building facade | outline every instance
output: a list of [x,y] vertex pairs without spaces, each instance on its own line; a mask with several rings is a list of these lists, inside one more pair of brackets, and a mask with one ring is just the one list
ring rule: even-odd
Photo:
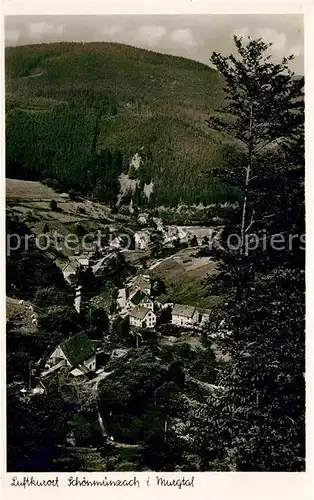
[[156,317],[155,313],[151,310],[147,308],[143,307],[136,307],[136,308],[132,310],[129,314],[130,325],[133,326],[140,328],[154,328],[156,324]]
[[198,326],[199,322],[199,314],[197,310],[194,306],[175,304],[172,311],[172,324],[179,326],[189,327],[190,326]]
[[85,366],[88,370],[93,371],[96,369],[96,353],[95,355],[93,344],[85,333],[79,333],[71,337],[62,342],[52,353],[47,360],[45,366],[46,369],[50,369],[56,365],[72,367],[74,368],[80,365]]

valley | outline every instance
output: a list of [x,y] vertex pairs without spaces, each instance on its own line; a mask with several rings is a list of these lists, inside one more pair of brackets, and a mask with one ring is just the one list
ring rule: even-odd
[[[33,43],[6,48],[6,344],[7,466],[8,472],[183,472],[299,472],[305,470],[305,278],[304,121],[304,80],[289,69],[294,58],[272,59],[272,44],[260,39],[229,34],[233,53],[209,51],[208,64],[111,41],[97,42],[58,40],[52,43]],[[168,40],[179,39],[175,31]]]

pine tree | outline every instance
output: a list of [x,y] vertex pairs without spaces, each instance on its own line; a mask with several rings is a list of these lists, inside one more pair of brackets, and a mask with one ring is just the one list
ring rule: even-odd
[[[296,79],[287,67],[290,57],[274,65],[267,54],[269,46],[261,40],[249,40],[245,47],[241,38],[234,37],[237,55],[226,57],[213,53],[212,60],[225,78],[228,116],[226,127],[243,145],[245,163],[242,170],[230,170],[229,175],[243,190],[243,200],[239,211],[235,213],[224,233],[224,242],[232,232],[238,236],[239,245],[234,250],[227,246],[222,250],[218,247],[216,254],[220,261],[220,273],[210,281],[228,299],[211,313],[208,331],[208,340],[213,336],[220,351],[230,357],[218,371],[216,397],[210,400],[206,409],[207,423],[202,430],[211,462],[207,465],[214,470],[267,471],[303,471],[305,462],[304,421],[304,364],[304,330],[305,308],[304,255],[299,238],[291,249],[287,243],[289,235],[304,232],[304,204],[303,181],[304,160],[302,79]],[[279,251],[268,240],[277,233],[282,235],[284,244]],[[259,246],[248,251],[249,231],[259,238]],[[213,121],[221,126],[224,121],[221,117]],[[212,461],[213,449],[217,459]]]
[[[243,155],[243,167],[228,171],[229,177],[243,192],[240,214],[236,213],[230,227],[225,232],[225,240],[230,232],[238,235],[232,243],[238,243],[235,251],[220,256],[229,265],[233,259],[234,273],[229,273],[228,280],[231,285],[236,287],[236,298],[240,300],[244,292],[246,283],[254,276],[255,268],[251,258],[248,258],[246,248],[249,244],[249,231],[261,231],[270,217],[277,209],[275,196],[270,197],[266,189],[267,204],[258,206],[263,185],[268,180],[267,189],[280,173],[284,159],[284,153],[301,134],[304,120],[303,111],[303,88],[304,82],[302,78],[296,78],[287,65],[293,56],[286,57],[278,64],[273,63],[267,52],[271,45],[264,43],[261,39],[255,40],[249,39],[246,46],[241,37],[234,36],[234,40],[238,55],[223,56],[214,52],[210,60],[223,76],[226,83],[225,89],[226,103],[218,115],[209,117],[208,123],[213,128],[226,130],[242,145]],[[284,176],[288,166],[284,165]],[[298,169],[302,168],[299,161]],[[220,277],[225,277],[224,271]],[[301,175],[299,170],[297,177]]]

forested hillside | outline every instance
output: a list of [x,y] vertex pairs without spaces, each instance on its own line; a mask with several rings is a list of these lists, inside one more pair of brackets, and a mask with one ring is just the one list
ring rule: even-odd
[[[6,53],[6,132],[7,176],[37,180],[49,179],[59,183],[61,189],[74,189],[83,194],[114,205],[118,201],[128,203],[132,197],[136,205],[177,205],[180,201],[188,203],[208,203],[233,198],[236,194],[216,181],[212,173],[213,169],[227,164],[230,151],[229,139],[226,134],[212,130],[206,124],[207,115],[221,104],[223,95],[222,78],[217,71],[205,65],[182,58],[160,54],[129,46],[111,43],[60,43],[7,48]],[[137,153],[140,158],[139,164],[135,167],[129,164]],[[124,186],[121,191],[120,174],[126,174]]]

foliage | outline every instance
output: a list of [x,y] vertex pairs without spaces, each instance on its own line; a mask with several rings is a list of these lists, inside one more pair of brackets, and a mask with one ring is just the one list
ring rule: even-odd
[[[305,416],[304,411],[305,385],[304,376],[305,368],[304,349],[305,343],[304,322],[305,318],[304,301],[305,297],[303,272],[279,268],[259,280],[244,301],[230,305],[224,312],[224,331],[230,332],[228,338],[222,338],[219,343],[221,349],[228,352],[231,360],[218,375],[218,382],[224,389],[215,406],[210,408],[209,425],[219,433],[220,445],[225,450],[221,456],[229,468],[238,470],[273,471],[298,471],[304,469],[304,460],[305,446],[304,436]],[[221,317],[217,317],[210,328],[217,331]]]
[[61,270],[40,250],[36,247],[33,236],[24,223],[19,222],[17,218],[7,216],[6,225],[7,241],[10,241],[10,236],[17,235],[20,239],[19,243],[14,250],[7,251],[6,267],[7,285],[7,294],[13,297],[24,299],[32,299],[39,287],[47,287],[54,286],[67,293],[67,286],[63,278]]
[[41,287],[37,289],[33,302],[35,306],[35,309],[41,310],[62,304],[66,305],[71,306],[73,302],[72,294],[68,293],[67,291],[61,290],[55,287],[47,287],[45,288]]
[[[227,295],[228,300],[212,312],[208,332],[210,337],[215,337],[221,353],[228,355],[229,361],[221,364],[217,377],[217,397],[211,397],[203,410],[206,423],[202,430],[197,426],[208,451],[203,448],[204,464],[214,470],[263,471],[304,471],[305,446],[304,435],[304,363],[304,310],[305,294],[304,271],[304,254],[299,238],[295,245],[285,244],[279,247],[268,241],[274,235],[301,235],[304,231],[303,165],[304,161],[303,102],[303,79],[296,79],[287,66],[289,58],[275,65],[266,54],[268,47],[262,40],[250,40],[245,46],[242,39],[234,37],[238,54],[225,57],[214,53],[212,59],[225,78],[228,110],[234,117],[228,128],[244,146],[246,161],[244,170],[238,169],[227,172],[241,188],[244,194],[240,210],[235,212],[224,232],[220,244],[212,250],[220,261],[218,276],[210,278],[211,289]],[[231,234],[237,234],[240,242],[236,249],[225,244]],[[260,238],[259,245],[252,245],[249,231]],[[222,125],[223,117],[214,120],[216,126]]]
[[7,392],[7,450],[8,470],[12,472],[44,472],[58,470],[54,463],[59,456],[60,451],[56,445],[65,439],[67,431],[67,416],[63,409],[63,403],[57,395],[49,395],[48,397],[34,396],[28,400],[24,400],[15,388],[9,386]]
[[122,252],[117,253],[113,253],[110,258],[109,258],[104,261],[102,266],[96,275],[97,280],[100,290],[103,289],[114,286],[118,287],[122,286],[124,282],[133,272],[133,266],[127,262]]
[[[114,43],[59,43],[6,48],[6,79],[7,101],[6,132],[7,176],[22,178],[49,178],[59,186],[60,192],[70,189],[81,195],[89,195],[114,207],[119,189],[117,178],[121,172],[128,173],[130,161],[137,152],[143,160],[136,174],[140,187],[133,194],[134,206],[177,206],[182,200],[189,204],[223,201],[233,197],[232,191],[212,178],[211,170],[220,166],[223,160],[223,151],[228,139],[225,133],[204,132],[204,120],[207,113],[222,102],[222,79],[218,72],[198,62]],[[153,182],[153,191],[148,201],[143,187]],[[204,186],[204,172],[209,182]]]
[[[289,68],[288,63],[291,57],[283,59],[281,63],[274,64],[267,55],[269,45],[260,40],[249,40],[246,46],[241,38],[234,36],[238,57],[232,54],[227,57],[214,52],[211,59],[226,80],[226,104],[219,116],[211,116],[208,123],[215,128],[227,127],[230,133],[242,144],[244,169],[236,158],[224,178],[231,179],[244,191],[241,205],[229,222],[222,237],[222,242],[226,249],[218,250],[217,255],[221,262],[220,266],[222,287],[235,287],[237,296],[240,300],[246,286],[254,276],[257,267],[264,272],[280,263],[280,258],[286,261],[289,254],[285,245],[281,252],[276,248],[274,252],[268,242],[272,235],[295,230],[296,223],[302,228],[304,197],[302,186],[304,121],[303,78],[296,78]],[[259,243],[257,252],[248,250],[257,236]],[[225,245],[230,234],[236,235],[229,245]],[[227,123],[230,113],[233,117],[232,123]],[[278,193],[279,182],[284,192]],[[294,151],[296,161],[292,161],[292,151]],[[239,238],[240,244],[232,247]],[[265,241],[267,250],[260,244]],[[301,252],[292,257],[300,257]],[[296,149],[300,152],[296,158]]]

